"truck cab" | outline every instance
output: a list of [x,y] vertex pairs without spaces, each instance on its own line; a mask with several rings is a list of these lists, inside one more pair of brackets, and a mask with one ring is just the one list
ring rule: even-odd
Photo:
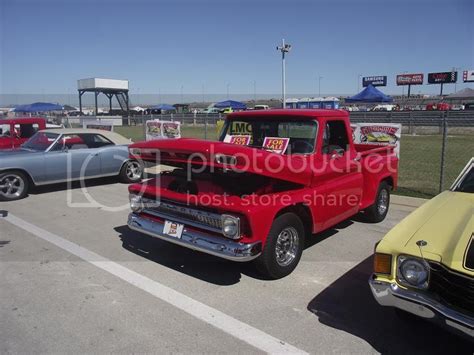
[[13,149],[20,147],[24,143],[38,131],[46,128],[46,120],[43,118],[15,118],[13,119],[4,119],[0,120],[0,150]]
[[397,185],[398,159],[392,146],[367,144],[357,145],[353,143],[348,113],[341,110],[264,110],[232,113],[227,116],[218,141],[187,139],[141,142],[130,145],[130,158],[171,166],[174,170],[163,172],[157,178],[129,186],[132,212],[127,223],[131,229],[193,249],[235,261],[255,261],[258,268],[267,278],[279,278],[290,274],[299,262],[305,239],[317,238],[317,234],[362,211],[366,219],[372,222],[381,222],[388,212],[390,192]]

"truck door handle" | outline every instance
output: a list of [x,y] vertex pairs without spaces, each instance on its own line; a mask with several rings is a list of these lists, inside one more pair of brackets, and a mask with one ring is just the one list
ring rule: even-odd
[[93,153],[92,156],[94,157],[99,155],[99,153]]

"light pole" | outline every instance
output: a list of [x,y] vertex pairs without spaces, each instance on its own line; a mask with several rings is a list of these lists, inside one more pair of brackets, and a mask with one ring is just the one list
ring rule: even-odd
[[320,75],[318,78],[318,97],[321,97],[321,79],[323,79],[322,75],[321,77]]
[[282,45],[276,47],[276,50],[281,51],[282,55],[282,108],[286,110],[286,82],[285,63],[285,53],[289,52],[291,48],[291,44],[285,44],[285,40],[283,38],[282,41]]
[[[452,70],[454,72],[456,72],[462,68],[457,67],[453,67]],[[454,91],[456,94],[457,90],[457,79],[454,86]]]
[[[404,87],[406,86],[402,85],[402,99],[404,99],[405,92],[404,91]],[[403,71],[403,74],[407,74],[407,71]]]

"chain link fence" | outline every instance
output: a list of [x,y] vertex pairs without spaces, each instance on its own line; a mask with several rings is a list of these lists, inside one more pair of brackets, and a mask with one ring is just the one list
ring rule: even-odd
[[[410,196],[430,198],[450,186],[464,166],[474,154],[474,112],[452,111],[408,111],[404,112],[350,112],[351,122],[358,123],[402,123],[402,130],[399,172],[399,188],[397,193]],[[135,141],[145,140],[145,121],[153,119],[180,121],[182,136],[212,140],[218,140],[218,121],[225,120],[225,115],[174,114],[168,115],[136,116],[123,119],[123,126],[115,127],[115,131]]]

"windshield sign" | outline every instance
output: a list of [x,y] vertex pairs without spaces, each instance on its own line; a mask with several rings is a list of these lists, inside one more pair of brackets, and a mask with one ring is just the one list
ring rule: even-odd
[[317,122],[308,120],[298,120],[284,121],[277,119],[248,119],[244,120],[230,120],[225,123],[220,140],[226,142],[235,144],[246,145],[257,148],[267,149],[282,154],[308,154],[314,152],[316,142]]

